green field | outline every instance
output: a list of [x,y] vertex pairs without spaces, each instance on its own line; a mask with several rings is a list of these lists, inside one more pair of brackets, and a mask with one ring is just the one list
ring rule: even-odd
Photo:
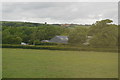
[[85,52],[79,51],[67,51],[49,50],[43,50],[25,49],[9,49],[5,48],[4,47],[2,56],[3,60],[3,78],[117,78],[118,76],[118,55],[117,53],[105,52],[92,52],[83,51]]

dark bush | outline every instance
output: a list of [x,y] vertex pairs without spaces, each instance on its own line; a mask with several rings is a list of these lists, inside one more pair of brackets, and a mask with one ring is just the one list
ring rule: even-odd
[[54,43],[46,42],[41,42],[34,45],[58,45],[58,43]]

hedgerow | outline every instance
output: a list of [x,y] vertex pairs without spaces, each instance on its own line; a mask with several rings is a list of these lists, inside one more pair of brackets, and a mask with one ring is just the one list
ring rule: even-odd
[[76,51],[94,51],[107,52],[118,52],[118,49],[116,48],[100,48],[86,47],[78,47],[64,46],[59,46],[53,45],[55,46],[51,45],[53,46],[47,45],[43,45],[39,46],[35,45],[14,45],[8,44],[4,44],[3,43],[2,48],[17,48],[30,49],[41,49],[54,50],[63,50]]

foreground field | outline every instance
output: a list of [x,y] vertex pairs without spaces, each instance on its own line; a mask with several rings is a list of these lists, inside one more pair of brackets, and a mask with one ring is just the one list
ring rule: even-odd
[[117,78],[118,72],[118,55],[117,53],[99,52],[94,52],[70,51],[66,51],[48,50],[43,50],[25,49],[10,49],[4,48],[3,51],[3,78],[71,78],[69,77],[74,78]]

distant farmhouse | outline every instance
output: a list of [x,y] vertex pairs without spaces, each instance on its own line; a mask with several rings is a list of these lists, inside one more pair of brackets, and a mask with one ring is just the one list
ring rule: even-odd
[[70,27],[77,26],[79,24],[61,24],[62,27]]
[[62,43],[67,44],[68,42],[68,37],[66,36],[56,36],[51,39],[49,40],[43,40],[40,42],[49,42],[58,43]]

